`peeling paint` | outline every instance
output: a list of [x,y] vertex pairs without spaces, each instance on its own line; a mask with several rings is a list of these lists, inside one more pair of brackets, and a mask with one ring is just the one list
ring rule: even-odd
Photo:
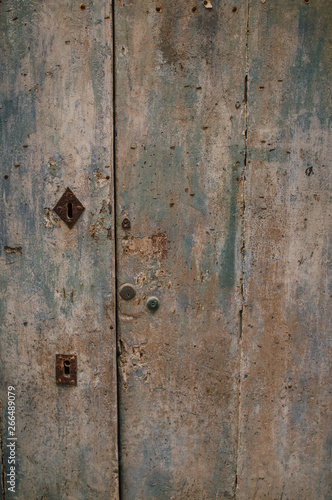
[[151,259],[155,258],[160,263],[167,258],[168,248],[168,239],[166,233],[160,233],[147,236],[141,237],[128,236],[123,239],[122,243],[123,251],[130,256],[130,254],[139,254],[146,259]]

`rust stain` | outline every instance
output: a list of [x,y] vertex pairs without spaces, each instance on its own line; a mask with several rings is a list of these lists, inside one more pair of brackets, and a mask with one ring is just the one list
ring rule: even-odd
[[143,380],[145,381],[148,379],[149,373],[145,368],[147,365],[145,353],[145,348],[146,344],[136,345],[131,345],[122,338],[120,338],[118,346],[119,352],[119,365],[123,380],[123,384],[125,389],[127,388],[127,381],[131,371],[136,371],[140,369],[144,372],[144,376]]
[[90,237],[97,242],[99,241],[99,235],[101,231],[105,230],[107,231],[108,229],[104,227],[103,223],[105,219],[101,218],[100,221],[99,221],[94,224],[90,224],[89,227]]
[[167,258],[168,248],[167,250],[168,239],[166,233],[160,233],[149,236],[140,237],[128,236],[123,239],[123,249],[124,253],[129,254],[139,254],[144,257],[148,259],[156,258],[158,261],[162,261]]
[[51,208],[47,207],[44,209],[45,213],[42,218],[43,218],[43,222],[46,228],[51,228],[55,226],[59,226],[60,224],[60,220]]
[[90,224],[89,229],[90,234],[93,240],[98,241],[99,239],[97,235],[96,236],[97,229],[97,225],[93,224]]
[[4,249],[6,254],[15,254],[22,255],[22,247],[13,247],[5,246]]
[[268,230],[270,238],[275,241],[280,241],[283,235],[283,231],[275,227],[272,227]]
[[208,0],[204,0],[203,3],[203,4],[205,7],[206,8],[211,9],[212,7],[212,5],[210,1]]

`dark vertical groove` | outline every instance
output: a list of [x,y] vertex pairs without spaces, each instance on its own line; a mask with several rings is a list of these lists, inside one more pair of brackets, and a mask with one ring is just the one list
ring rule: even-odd
[[237,389],[237,426],[236,433],[235,454],[236,452],[235,465],[234,490],[233,499],[237,500],[238,474],[239,446],[240,436],[240,418],[241,414],[240,409],[241,405],[242,359],[242,347],[243,325],[243,312],[245,299],[244,294],[245,260],[245,225],[246,195],[245,190],[248,150],[248,94],[249,72],[249,24],[250,0],[247,0],[246,9],[246,34],[245,57],[244,97],[243,97],[245,129],[244,136],[244,154],[242,176],[242,196],[241,219],[241,260],[242,264],[241,277],[241,289],[240,293],[241,299],[241,307],[238,320],[239,324],[239,331],[238,335],[239,343],[238,368]]
[[115,320],[116,354],[116,365],[117,377],[116,381],[117,389],[117,435],[118,457],[118,494],[119,500],[121,500],[121,467],[120,422],[120,392],[119,388],[118,357],[118,344],[119,340],[118,329],[118,306],[117,291],[118,287],[117,272],[117,207],[116,184],[116,139],[117,135],[116,130],[116,56],[115,52],[116,48],[115,35],[115,1],[113,0],[112,3],[112,90],[113,94],[112,99],[113,103],[112,107],[113,117],[113,179],[113,206],[114,208],[113,213],[114,235],[114,271],[115,291],[114,289],[115,296],[114,300],[115,308]]

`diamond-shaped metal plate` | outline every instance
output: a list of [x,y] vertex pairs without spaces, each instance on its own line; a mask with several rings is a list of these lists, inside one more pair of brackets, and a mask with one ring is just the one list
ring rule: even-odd
[[66,190],[53,209],[57,214],[67,225],[71,229],[75,224],[85,209],[85,208],[68,186]]

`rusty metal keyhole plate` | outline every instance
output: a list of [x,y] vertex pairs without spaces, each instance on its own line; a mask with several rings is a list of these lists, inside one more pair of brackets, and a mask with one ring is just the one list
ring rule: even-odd
[[60,385],[66,385],[77,386],[77,356],[70,354],[71,355],[65,354],[56,354],[56,383]]
[[75,224],[85,209],[85,208],[72,191],[68,186],[66,190],[53,209],[57,214],[67,225],[71,229]]

